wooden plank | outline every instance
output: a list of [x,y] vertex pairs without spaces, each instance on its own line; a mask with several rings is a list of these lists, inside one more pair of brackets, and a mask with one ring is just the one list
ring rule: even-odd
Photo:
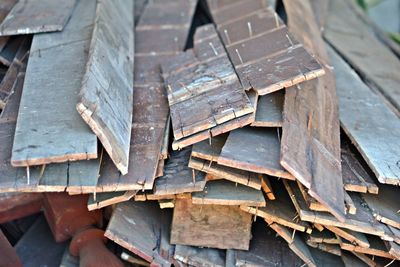
[[282,127],[283,118],[282,117],[284,97],[284,92],[285,91],[281,90],[276,92],[262,96],[260,96],[258,100],[255,121],[249,126],[258,127]]
[[[324,66],[326,75],[316,80],[304,83],[296,88],[288,88],[285,93],[283,130],[281,142],[281,165],[295,176],[299,181],[309,189],[309,194],[328,208],[331,213],[341,221],[345,221],[343,187],[340,157],[340,134],[335,87],[335,81],[331,71]],[[329,65],[328,56],[313,13],[309,1],[285,0],[284,2],[290,29],[305,45],[306,49],[315,53],[317,58],[325,66]]]
[[341,252],[340,246],[339,246],[336,244],[330,244],[316,243],[310,242],[308,239],[306,242],[310,247],[315,248],[321,251],[338,256],[341,256],[342,253]]
[[396,258],[398,260],[400,260],[400,248],[399,244],[398,244],[394,242],[390,242],[386,241],[384,243],[388,250],[389,254]]
[[230,250],[234,255],[234,266],[252,266],[256,267],[269,266],[288,266],[299,267],[303,265],[303,263],[290,249],[284,240],[276,238],[274,231],[268,228],[265,222],[259,221],[254,224],[252,231],[253,237],[251,242],[249,251],[237,250]]
[[327,19],[326,26],[324,30],[324,36],[329,43],[334,46],[352,67],[360,73],[365,81],[381,92],[397,110],[400,110],[400,97],[398,93],[398,86],[400,79],[397,74],[396,70],[400,68],[400,63],[395,54],[378,40],[370,30],[355,14],[347,1],[342,0],[330,3],[327,15]]
[[397,257],[392,256],[388,251],[383,242],[381,239],[375,236],[368,236],[369,244],[370,242],[370,247],[366,248],[357,246],[351,243],[350,243],[346,240],[342,240],[341,244],[340,245],[341,249],[370,255],[387,258],[391,259],[395,259]]
[[[200,205],[192,204],[190,199],[177,199],[175,205],[171,230],[171,243],[174,244],[226,249],[241,249],[248,250],[251,236],[251,215],[234,206],[208,205]],[[226,227],[228,225],[231,227]]]
[[97,2],[96,18],[90,45],[87,65],[80,92],[80,99],[76,106],[79,113],[83,119],[97,136],[115,164],[122,174],[127,174],[128,170],[130,144],[132,124],[133,100],[133,69],[134,35],[133,1],[101,1]]
[[[250,113],[255,112],[249,99],[243,89],[235,71],[225,51],[213,25],[206,25],[197,28],[194,37],[194,48],[183,53],[179,54],[163,64],[162,69],[164,79],[167,88],[168,100],[171,112],[171,116],[174,136],[176,140],[201,132]],[[212,103],[208,99],[213,99]]]
[[264,197],[262,191],[238,184],[235,184],[229,181],[224,180],[208,181],[203,191],[204,192],[198,192],[192,193],[192,204],[198,204],[231,205],[243,205],[261,207],[267,206]]
[[295,180],[294,176],[285,170],[280,164],[280,148],[279,133],[277,129],[263,128],[255,128],[247,127],[232,131],[227,139],[219,157],[218,158],[218,164],[253,172],[267,174],[272,176]]
[[136,195],[137,191],[121,191],[119,192],[111,192],[101,193],[91,194],[89,195],[88,204],[87,206],[89,211],[102,208],[115,204],[128,201]]
[[194,157],[210,161],[217,162],[223,147],[226,141],[229,134],[228,133],[217,136],[210,138],[212,139],[202,141],[197,143],[192,146],[192,157]]
[[274,11],[266,5],[266,1],[259,0],[255,1],[251,0],[234,3],[218,0],[208,0],[207,2],[215,24],[217,25],[218,32],[226,47],[233,64],[245,89],[253,88],[260,95],[264,95],[294,85],[303,81],[315,78],[324,74],[323,70],[316,60],[306,52],[302,45],[298,43],[292,35],[288,32],[287,28]]
[[225,267],[225,251],[217,249],[209,248],[203,248],[191,246],[177,245],[176,244],[174,256],[175,259],[192,266],[205,267],[211,266],[220,267]]
[[188,167],[188,165],[191,153],[191,148],[187,148],[180,151],[174,151],[171,153],[171,157],[165,165],[164,174],[163,176],[156,179],[154,188],[153,193],[155,195],[161,195],[178,194],[188,192],[193,192],[202,191],[206,184],[205,173],[196,171]]
[[[15,166],[22,166],[37,165],[74,160],[92,159],[97,157],[97,139],[80,117],[74,108],[83,76],[87,57],[87,53],[95,11],[95,1],[80,1],[68,24],[62,32],[56,33],[36,35],[33,38],[21,102],[23,108],[19,110],[11,162]],[[49,111],[48,106],[42,103],[51,103],[57,108],[57,112]],[[43,81],[43,76],[51,77]],[[56,84],[59,90],[53,90]]]
[[219,178],[222,178],[230,181],[248,186],[258,190],[261,189],[261,178],[258,174],[242,170],[232,168],[220,165],[210,162],[195,158],[191,158],[189,161],[189,167],[193,169],[201,171]]
[[7,16],[0,25],[0,36],[9,35],[31,34],[45,32],[62,31],[67,23],[73,12],[76,2],[76,0],[69,0],[65,1],[61,0],[55,1],[50,1],[31,0],[27,1],[18,1]]
[[6,66],[10,66],[23,41],[26,38],[22,36],[16,36],[18,37],[13,37],[9,38],[7,42],[4,46],[3,48],[0,52],[0,63],[1,63]]
[[321,232],[317,231],[313,231],[310,235],[307,236],[306,240],[307,242],[316,243],[335,244],[340,244],[340,242],[334,233],[331,232],[327,230],[325,230]]
[[399,212],[400,210],[400,206],[397,200],[399,192],[397,188],[390,185],[389,186],[381,185],[379,191],[380,191],[379,195],[372,195],[368,194],[362,197],[371,209],[374,216],[377,220],[393,227],[400,228],[400,216]]
[[[17,1],[18,0],[5,0],[0,3],[0,24],[8,14],[13,7]],[[0,37],[0,53],[6,44],[9,38],[8,36],[4,36]]]
[[370,245],[368,241],[368,240],[364,234],[354,231],[333,226],[325,225],[325,228],[334,233],[338,236],[349,241],[350,242],[354,244],[357,244],[358,246],[368,248]]
[[[381,183],[396,184],[400,184],[400,170],[397,165],[397,156],[400,150],[400,146],[397,141],[400,131],[400,122],[396,114],[390,110],[381,98],[363,83],[357,75],[333,49],[329,49],[330,54],[336,75],[340,117],[342,127],[355,145],[378,179]],[[385,137],[385,142],[381,142],[383,133]],[[389,120],[391,122],[390,126],[386,125]]]
[[261,186],[263,191],[266,195],[269,200],[275,200],[276,198],[272,188],[269,180],[267,176],[263,175],[261,179]]
[[161,236],[164,234],[162,223],[169,224],[168,214],[163,210],[159,210],[157,203],[153,201],[139,202],[128,201],[128,202],[118,204],[114,210],[113,214],[107,228],[105,236],[126,249],[127,249],[150,263],[155,263],[157,267],[158,265],[166,261],[161,256],[162,251],[160,245]]

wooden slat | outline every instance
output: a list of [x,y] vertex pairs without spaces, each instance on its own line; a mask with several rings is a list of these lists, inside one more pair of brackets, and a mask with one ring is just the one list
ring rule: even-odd
[[280,164],[280,151],[279,130],[275,128],[257,128],[247,127],[245,128],[237,129],[231,132],[230,133],[218,159],[219,164],[235,168],[253,172],[267,174],[272,176],[295,180],[294,176],[285,170]]
[[[391,111],[380,97],[364,84],[351,67],[346,64],[344,60],[331,49],[329,51],[335,71],[339,104],[340,119],[343,129],[355,145],[378,179],[382,183],[395,184],[400,184],[400,170],[398,166],[397,156],[400,152],[400,145],[398,141],[398,136],[400,136],[400,123],[399,119],[395,113]],[[384,142],[381,140],[384,135]],[[390,121],[390,125],[386,124]]]
[[[339,120],[335,88],[335,81],[331,71],[325,67],[326,75],[316,80],[305,82],[300,86],[289,88],[285,92],[283,131],[281,143],[281,165],[295,176],[299,181],[309,189],[309,194],[326,206],[328,210],[341,221],[345,221],[343,187],[340,157],[340,137]],[[284,2],[290,29],[304,44],[306,48],[313,52],[324,65],[329,64],[327,53],[309,1],[285,0]]]
[[330,244],[316,243],[310,242],[308,239],[306,242],[310,247],[315,248],[321,251],[338,256],[341,256],[342,253],[341,252],[340,246],[336,244]]
[[397,110],[400,110],[400,96],[398,93],[398,86],[400,79],[397,71],[400,67],[400,63],[395,54],[378,40],[370,30],[357,16],[353,11],[347,0],[331,1],[328,11],[324,34],[327,41],[334,46],[352,67],[357,70],[369,84],[373,85],[377,89],[384,95]]
[[229,55],[236,70],[245,89],[253,88],[260,95],[264,95],[296,84],[306,80],[312,79],[324,74],[324,71],[315,59],[306,52],[302,45],[298,43],[295,39],[288,31],[286,27],[275,12],[266,6],[266,1],[260,0],[255,1],[253,0],[244,1],[234,4],[228,2],[217,0],[207,0],[212,17]]
[[[178,55],[162,65],[163,76],[166,84],[173,128],[174,137],[177,140],[214,127],[218,125],[253,112],[254,110],[248,98],[241,85],[238,77],[226,53],[213,25],[206,25],[197,28],[194,37],[194,48]],[[208,99],[213,99],[212,103]]]
[[22,36],[18,36],[16,37],[10,37],[7,42],[4,46],[2,50],[0,52],[0,63],[1,63],[6,66],[10,66],[23,41],[26,37]]
[[209,248],[203,248],[191,246],[176,245],[174,254],[174,258],[184,263],[192,266],[205,267],[209,266],[218,267],[225,267],[225,251],[217,249]]
[[122,174],[127,174],[128,170],[130,142],[131,136],[133,104],[133,69],[134,35],[133,1],[105,1],[97,1],[96,16],[85,73],[80,93],[80,99],[76,107],[81,116],[97,136],[115,164]]
[[226,205],[243,205],[261,207],[265,206],[266,202],[264,197],[262,191],[238,184],[233,183],[229,181],[224,180],[208,181],[203,191],[204,192],[198,192],[192,193],[192,204],[203,204]]
[[29,0],[27,1],[18,1],[4,20],[0,25],[0,36],[9,35],[30,34],[43,32],[62,31],[73,11],[77,0],[52,0],[48,1],[34,0]]
[[225,249],[241,249],[248,250],[251,233],[251,215],[234,206],[208,205],[200,205],[192,204],[190,199],[176,199],[171,230],[171,244],[187,245]]
[[281,90],[276,92],[262,96],[260,96],[258,100],[255,121],[250,125],[256,127],[282,127],[283,118],[282,117],[284,97],[284,92],[285,91]]
[[153,194],[156,195],[162,195],[177,194],[189,192],[193,192],[202,191],[206,184],[205,173],[197,171],[195,171],[188,167],[191,151],[190,147],[180,151],[174,151],[171,153],[171,157],[165,165],[164,174],[163,176],[156,179]]
[[88,204],[87,206],[89,211],[97,209],[101,209],[108,206],[119,203],[123,202],[128,201],[136,195],[137,191],[122,191],[118,192],[111,192],[101,193],[91,194],[89,195]]
[[392,256],[388,251],[384,243],[380,238],[372,236],[368,236],[369,244],[370,242],[370,247],[366,248],[357,246],[343,239],[340,245],[341,249],[370,255],[387,258],[391,259],[395,259],[397,257]]
[[125,248],[149,262],[157,264],[153,266],[160,266],[161,263],[165,263],[165,260],[161,256],[160,244],[161,236],[164,235],[163,224],[170,224],[167,214],[164,211],[160,210],[156,202],[149,201],[145,202],[137,202],[129,201],[127,202],[118,204],[115,209],[112,216],[106,231],[105,236],[121,246]]
[[357,244],[358,246],[368,248],[370,245],[368,241],[368,240],[364,234],[354,231],[333,226],[325,225],[325,228],[334,233],[338,236],[345,239],[354,244]]
[[[62,32],[58,33],[35,35],[32,43],[21,102],[23,108],[19,110],[11,162],[15,166],[21,166],[38,165],[71,160],[85,160],[97,157],[97,139],[80,117],[74,107],[78,99],[78,93],[84,73],[91,33],[95,10],[95,1],[80,1],[68,24]],[[51,104],[57,112],[48,106]],[[43,103],[49,103],[49,105],[43,105]],[[44,80],[44,76],[49,78]]]
[[306,237],[307,242],[316,243],[335,244],[339,244],[340,242],[334,233],[330,232],[330,231],[325,230],[321,232],[318,231],[314,231],[309,235]]

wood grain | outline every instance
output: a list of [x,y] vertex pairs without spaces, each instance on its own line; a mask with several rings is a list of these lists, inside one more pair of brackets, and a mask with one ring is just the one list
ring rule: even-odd
[[29,0],[27,1],[18,1],[7,16],[0,25],[0,36],[9,35],[31,34],[45,32],[62,31],[73,11],[77,1],[75,0],[52,0],[48,1],[36,0]]
[[[281,142],[281,165],[295,176],[299,181],[309,189],[309,194],[316,199],[341,221],[345,221],[343,186],[340,156],[340,135],[339,120],[334,77],[331,71],[325,67],[326,75],[315,80],[305,82],[301,85],[287,89],[285,93],[283,131]],[[327,53],[309,1],[287,0],[284,3],[288,17],[289,27],[296,37],[304,43],[306,49],[313,52],[324,65],[329,64]]]
[[[21,102],[14,139],[11,163],[15,166],[24,166],[37,165],[74,160],[85,160],[97,157],[97,138],[82,120],[74,107],[79,98],[78,94],[84,73],[95,10],[95,1],[80,1],[74,13],[64,31],[57,33],[35,35],[32,43]],[[44,76],[49,78],[44,80]]]
[[130,142],[131,136],[133,104],[133,70],[134,34],[133,1],[116,0],[118,1],[98,1],[97,6],[95,23],[93,31],[85,74],[83,78],[79,101],[76,107],[81,116],[97,136],[115,164],[122,174],[127,174],[128,170]]

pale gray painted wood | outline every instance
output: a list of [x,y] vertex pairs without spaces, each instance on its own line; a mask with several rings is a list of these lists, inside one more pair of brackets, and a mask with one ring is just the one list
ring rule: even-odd
[[400,185],[400,119],[385,104],[381,97],[374,93],[369,87],[364,84],[360,78],[348,64],[342,59],[329,47],[329,52],[335,71],[340,118],[342,127],[355,145],[378,179],[382,183],[395,184]]
[[62,31],[73,11],[77,0],[19,0],[1,24],[0,27],[0,36],[9,35],[31,34],[36,33],[45,32]]
[[77,106],[78,111],[89,126],[96,134],[118,169],[125,175],[128,171],[128,166],[131,134],[133,106],[133,66],[134,44],[134,1],[118,0],[114,1],[101,0],[97,1],[96,20],[91,41],[88,62],[86,66],[86,72],[84,77],[80,94],[81,98]]
[[24,166],[46,164],[56,162],[64,162],[70,160],[79,160],[97,157],[97,138],[81,118],[75,108],[75,104],[78,100],[78,94],[84,73],[95,11],[95,0],[80,1],[70,21],[63,31],[58,33],[35,35],[32,44],[18,117],[14,140],[12,158],[11,163],[15,166]]

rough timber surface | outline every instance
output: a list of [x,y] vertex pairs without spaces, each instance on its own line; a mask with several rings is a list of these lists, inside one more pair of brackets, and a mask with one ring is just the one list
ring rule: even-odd
[[69,160],[85,160],[97,157],[97,139],[90,129],[82,120],[74,107],[78,99],[78,93],[83,78],[92,29],[95,11],[95,1],[80,1],[68,24],[62,32],[35,35],[32,42],[23,90],[14,139],[11,163],[15,166],[23,166],[38,165],[59,162],[65,162]]
[[178,194],[182,193],[201,191],[203,190],[206,183],[205,173],[194,170],[188,167],[191,152],[191,148],[187,148],[180,151],[173,151],[170,158],[166,164],[164,170],[164,175],[156,179],[153,194],[158,195]]
[[24,1],[18,1],[7,16],[0,25],[0,36],[9,35],[31,34],[36,33],[59,31],[63,30],[74,10],[77,0],[52,0],[48,1],[38,0],[26,0]]
[[96,17],[90,47],[88,59],[80,93],[81,98],[76,107],[84,120],[97,136],[110,156],[117,168],[124,174],[128,173],[129,154],[132,124],[133,100],[133,70],[134,34],[133,1],[118,0],[114,1],[100,0],[97,4]]
[[152,201],[140,202],[127,201],[127,202],[118,204],[115,209],[112,216],[106,231],[105,236],[121,246],[127,249],[147,261],[156,264],[155,266],[163,266],[159,263],[165,262],[165,260],[161,258],[161,252],[160,241],[164,233],[164,228],[163,224],[170,224],[169,219],[164,210],[159,210],[157,202]]
[[334,77],[331,71],[326,66],[329,62],[326,50],[309,1],[285,0],[284,2],[290,29],[304,44],[306,48],[315,53],[318,59],[324,64],[326,75],[315,80],[305,82],[295,87],[288,88],[285,93],[283,131],[281,142],[281,165],[295,176],[299,181],[309,189],[309,194],[325,206],[340,221],[345,221],[345,213],[343,187],[340,156],[340,129]]
[[256,115],[255,116],[255,121],[249,126],[260,127],[282,127],[283,117],[282,119],[284,96],[284,92],[285,91],[281,90],[276,92],[259,97],[257,105]]
[[275,128],[264,128],[244,127],[246,128],[237,129],[229,133],[229,135],[218,158],[218,164],[253,172],[267,174],[273,176],[294,180],[295,178],[280,165],[280,149],[279,130]]
[[[135,72],[134,81],[135,85],[133,99],[134,105],[129,167],[131,171],[121,179],[130,190],[143,189],[152,189],[160,157],[160,151],[162,146],[166,123],[168,116],[168,102],[161,74],[160,64],[172,56],[183,50],[185,45],[197,0],[172,0],[170,1],[153,1],[147,4],[135,29]],[[161,10],[158,14],[158,20],[145,19],[153,14],[154,9]],[[180,20],[174,22],[179,16]]]
[[187,245],[225,249],[241,249],[248,250],[251,236],[251,227],[252,215],[245,212],[234,206],[210,205],[200,205],[192,204],[190,199],[176,199],[171,230],[171,244]]
[[330,3],[327,15],[327,20],[324,31],[324,37],[346,60],[357,72],[361,74],[364,80],[382,93],[397,110],[400,110],[400,93],[397,86],[400,82],[400,77],[397,70],[400,68],[400,63],[397,56],[387,47],[381,43],[365,24],[361,21],[353,11],[351,5],[348,0],[331,1]]
[[212,15],[213,20],[217,27],[220,36],[223,41],[229,55],[243,85],[246,90],[253,88],[260,95],[264,95],[296,84],[308,80],[313,79],[324,74],[324,71],[315,59],[295,40],[279,17],[272,9],[267,7],[266,1],[260,0],[251,0],[236,2],[230,2],[218,0],[207,0],[208,6]]
[[207,25],[197,28],[194,37],[194,48],[176,56],[162,65],[163,75],[166,84],[173,128],[173,133],[176,140],[183,138],[214,127],[223,123],[254,112],[254,110],[248,97],[242,87],[238,77],[228,57],[213,25]]
[[399,166],[400,144],[398,141],[400,134],[400,122],[399,118],[384,102],[381,97],[374,92],[366,85],[362,81],[355,72],[333,49],[329,49],[331,60],[335,70],[341,126],[352,141],[375,174],[378,180],[382,183],[400,185],[400,164]]
[[251,206],[262,207],[266,205],[266,202],[264,197],[262,191],[242,185],[233,183],[234,182],[223,180],[218,180],[214,181],[208,181],[203,191],[204,192],[198,192],[192,193],[192,204],[204,204],[227,205],[246,205]]

